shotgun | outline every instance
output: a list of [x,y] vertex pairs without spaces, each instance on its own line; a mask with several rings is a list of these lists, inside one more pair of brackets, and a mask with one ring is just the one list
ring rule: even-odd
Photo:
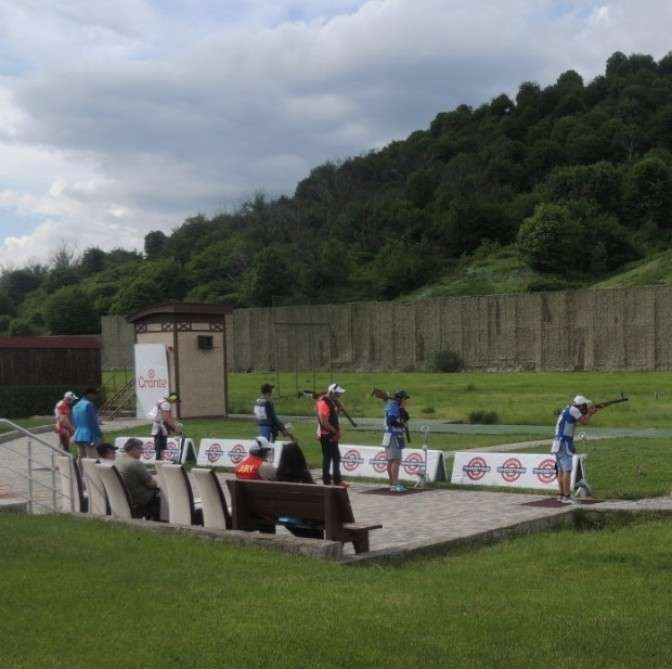
[[629,397],[622,397],[615,399],[593,404],[595,410],[600,410],[609,406],[620,403],[624,402],[629,401]]
[[[309,398],[314,400],[318,400],[328,394],[324,392],[317,392],[310,390],[303,390],[298,392],[298,398],[304,397]],[[350,416],[347,412],[343,405],[337,398],[333,400],[337,407],[339,411],[349,422],[354,428],[358,427],[354,420]]]

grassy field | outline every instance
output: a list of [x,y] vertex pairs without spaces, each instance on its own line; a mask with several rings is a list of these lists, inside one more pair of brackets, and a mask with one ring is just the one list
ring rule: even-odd
[[[50,424],[54,421],[49,417],[32,417],[30,418],[11,418],[10,420],[14,423],[26,428],[31,428]],[[11,431],[13,428],[4,424],[0,424],[0,433]]]
[[123,527],[59,517],[23,517],[0,515],[3,549],[0,553],[0,608],[3,669],[85,669],[251,667],[331,669],[346,667],[422,668],[431,666],[509,668],[547,667],[604,669],[669,667],[672,661],[669,563],[672,552],[672,523],[655,519],[601,531],[562,532],[523,538],[462,555],[418,561],[399,567],[349,568],[287,555],[225,546],[184,536],[160,536]]
[[[595,496],[606,498],[619,498],[632,499],[668,495],[672,489],[672,446],[669,439],[645,438],[647,439],[616,439],[592,440],[577,443],[577,452],[588,454],[587,465],[588,479]],[[535,448],[527,452],[547,452],[549,448]]]
[[[333,378],[347,389],[344,402],[352,416],[382,416],[382,402],[370,397],[371,389],[376,386],[389,391],[398,388],[405,388],[412,397],[407,408],[416,422],[426,418],[467,422],[472,411],[496,411],[502,424],[539,425],[554,424],[558,412],[577,392],[586,395],[594,401],[616,398],[622,392],[631,398],[629,402],[611,407],[593,419],[594,426],[617,427],[621,426],[668,427],[672,425],[672,372],[544,373],[517,372],[513,373],[465,373],[449,374],[427,373],[340,373]],[[276,375],[272,373],[230,374],[230,402],[232,411],[249,414],[262,382],[276,383]],[[314,411],[312,401],[296,397],[295,388],[312,388],[312,374],[300,374],[296,383],[293,373],[280,376],[280,395],[276,400],[278,413],[288,415],[310,414]],[[324,388],[329,382],[328,375],[317,375],[316,388]]]
[[[404,387],[412,397],[407,408],[417,423],[424,418],[468,422],[470,412],[497,412],[499,423],[518,425],[553,425],[558,412],[574,395],[581,393],[596,401],[617,397],[622,392],[630,398],[630,402],[612,407],[594,419],[594,425],[618,427],[670,427],[672,423],[672,372],[553,372],[479,373],[475,372],[451,374],[431,373],[389,373],[339,372],[332,378],[347,389],[344,402],[352,416],[382,416],[383,403],[369,395],[374,386],[390,391]],[[297,397],[296,390],[317,388],[324,389],[331,381],[329,374],[294,373],[233,373],[229,375],[231,412],[250,414],[261,384],[267,381],[276,384],[276,406],[281,415],[312,415],[314,408],[313,401]],[[122,383],[125,372],[105,372],[104,383],[109,388]]]

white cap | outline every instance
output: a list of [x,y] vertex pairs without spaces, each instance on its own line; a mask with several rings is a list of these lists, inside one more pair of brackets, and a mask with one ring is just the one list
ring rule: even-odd
[[257,436],[254,441],[249,450],[250,453],[256,453],[261,452],[265,450],[273,450],[273,445],[269,442],[267,438],[262,436]]
[[75,400],[79,399],[74,392],[70,391],[67,391],[64,395],[64,399],[67,400],[71,400],[75,401]]
[[577,395],[573,400],[573,404],[577,406],[584,405],[588,405],[592,404],[592,401],[587,398],[586,397],[581,395]]
[[340,385],[333,383],[335,384],[331,384],[328,388],[328,392],[337,395],[341,395],[345,393],[346,392],[344,388],[343,389]]

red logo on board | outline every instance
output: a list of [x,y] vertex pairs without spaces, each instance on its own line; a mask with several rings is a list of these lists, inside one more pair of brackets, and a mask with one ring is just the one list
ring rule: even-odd
[[169,460],[175,462],[179,455],[179,446],[177,442],[173,440],[169,440],[167,444],[166,448],[162,454],[163,460]]
[[382,473],[387,470],[388,460],[386,452],[383,450],[377,453],[371,461],[374,471],[378,473]]
[[539,465],[533,469],[533,473],[537,476],[540,482],[548,484],[557,479],[556,464],[554,459],[548,458],[539,463]]
[[410,453],[402,462],[402,466],[406,473],[412,476],[416,476],[424,470],[424,457],[418,453]]
[[238,464],[247,456],[247,450],[241,444],[237,444],[232,447],[228,454],[230,459],[233,464]]
[[482,479],[486,473],[490,472],[491,468],[482,457],[478,456],[471,459],[467,464],[463,466],[463,472],[467,474],[468,478],[475,481]]
[[206,451],[207,460],[211,463],[217,462],[221,457],[223,453],[223,450],[220,444],[214,443],[209,446]]
[[509,458],[504,462],[502,466],[498,467],[497,470],[505,481],[510,483],[515,481],[520,478],[521,475],[527,473],[527,468],[523,467],[522,463],[516,458]]
[[147,460],[151,460],[155,455],[155,447],[153,441],[146,441],[143,445],[143,452],[142,457]]
[[343,456],[341,462],[343,467],[346,471],[351,472],[357,469],[364,461],[359,451],[355,449],[349,449]]

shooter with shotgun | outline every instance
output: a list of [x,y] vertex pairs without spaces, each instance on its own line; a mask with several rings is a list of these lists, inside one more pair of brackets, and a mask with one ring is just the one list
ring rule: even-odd
[[398,390],[385,407],[385,430],[382,443],[387,456],[387,470],[390,483],[390,491],[395,493],[403,492],[407,489],[399,482],[399,471],[403,455],[403,449],[406,444],[404,438],[404,430],[408,435],[408,428],[406,422],[408,415],[403,405],[410,397],[405,390]]
[[618,399],[594,404],[585,396],[577,395],[571,404],[566,407],[561,411],[556,424],[554,438],[552,444],[551,453],[555,455],[557,475],[559,487],[559,501],[568,504],[575,503],[571,496],[571,476],[573,461],[573,456],[576,452],[574,444],[574,435],[577,422],[583,425],[588,424],[593,415],[598,411],[608,406],[629,400],[624,397]]
[[[348,484],[341,480],[340,463],[341,459],[339,446],[340,434],[339,412],[348,415],[339,399],[345,392],[344,388],[332,383],[325,394],[317,396],[316,409],[318,424],[318,434],[322,450],[322,457],[323,483],[328,486],[332,484],[339,486],[348,487]],[[352,419],[348,419],[353,423]]]

